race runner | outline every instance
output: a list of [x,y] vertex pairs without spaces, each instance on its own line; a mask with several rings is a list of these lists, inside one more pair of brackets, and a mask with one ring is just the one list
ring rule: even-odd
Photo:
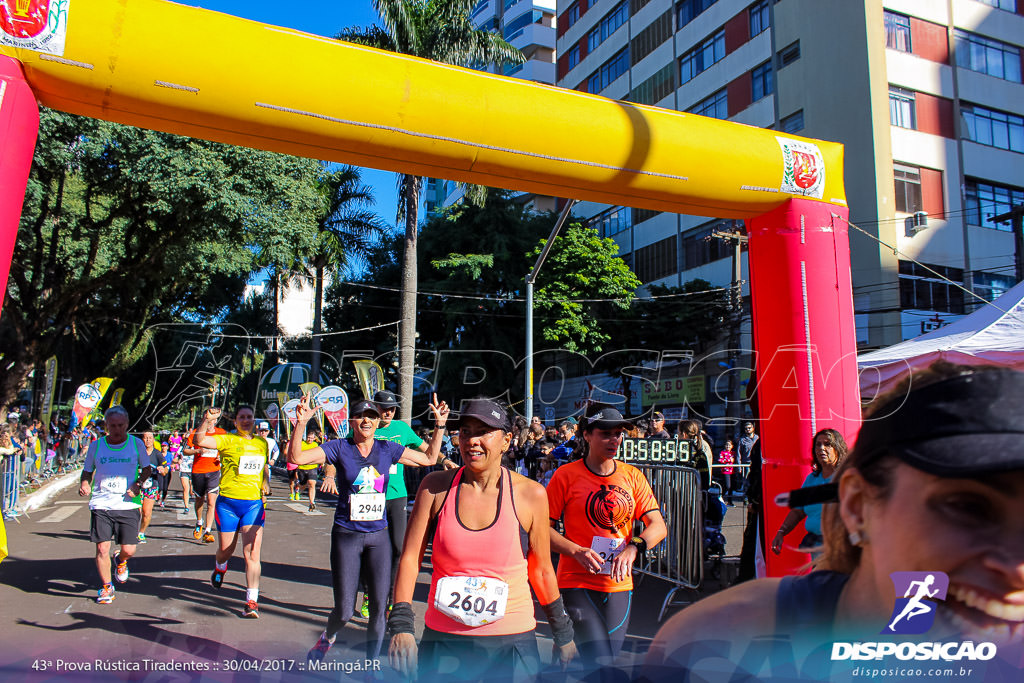
[[[194,441],[195,430],[186,436],[186,446],[183,451],[192,455],[193,459],[191,480],[196,499],[195,505],[196,525],[193,531],[193,537],[205,543],[213,543],[215,539],[212,530],[215,514],[215,507],[220,487],[221,471],[217,450],[212,448],[196,448]],[[226,434],[225,430],[216,427],[208,435]],[[205,527],[203,514],[204,502],[206,507],[205,518]]]
[[[393,609],[387,625],[392,635],[389,651],[391,665],[404,674],[430,681],[469,681],[481,679],[528,680],[540,672],[531,585],[541,603],[554,634],[554,657],[564,668],[576,654],[572,623],[565,611],[550,558],[547,497],[542,486],[501,466],[501,457],[510,448],[512,424],[503,405],[485,398],[467,401],[458,420],[460,451],[464,466],[456,470],[428,474],[419,488],[400,562]],[[418,652],[414,633],[413,592],[431,530],[433,530],[432,575],[422,641]]]
[[153,508],[160,496],[160,476],[161,470],[166,472],[161,451],[156,447],[154,434],[151,430],[143,433],[142,439],[146,452],[148,463],[151,469],[151,475],[148,479],[142,480],[143,485],[142,492],[142,504],[140,528],[137,538],[139,544],[146,544],[147,540],[145,532],[151,521]]
[[191,504],[192,490],[192,471],[195,454],[199,451],[195,448],[184,448],[179,440],[179,448],[173,460],[179,471],[179,478],[183,492],[183,510],[187,513]]
[[219,537],[219,543],[215,557],[215,567],[211,575],[211,585],[217,589],[221,587],[229,558],[234,554],[239,534],[241,534],[246,568],[246,603],[242,617],[259,618],[258,599],[261,568],[260,555],[265,515],[262,496],[270,494],[270,473],[268,461],[268,445],[264,438],[252,435],[254,412],[251,406],[241,405],[235,410],[235,424],[236,433],[210,434],[221,414],[219,407],[206,409],[203,420],[197,428],[194,442],[198,447],[217,449],[221,463],[221,485],[215,508]]
[[[573,621],[582,658],[589,667],[608,667],[619,654],[628,628],[632,591],[632,564],[666,537],[667,528],[649,483],[639,469],[614,459],[626,428],[633,427],[615,408],[603,407],[582,422],[582,457],[555,470],[547,489],[551,526],[555,527],[560,519],[564,524],[565,536],[552,527],[550,531],[552,549],[562,555],[558,567],[558,586],[565,598],[566,608]],[[634,523],[639,519],[646,527],[638,537],[633,535]]]
[[316,410],[310,406],[311,396],[307,395],[301,399],[297,409],[298,420],[286,449],[288,460],[297,464],[325,463],[337,466],[339,497],[332,533],[330,557],[334,595],[334,605],[325,630],[307,656],[309,660],[321,661],[333,643],[337,633],[351,618],[361,575],[366,577],[370,595],[367,649],[367,658],[374,659],[379,655],[384,637],[385,607],[389,589],[391,547],[387,531],[388,520],[385,507],[385,494],[391,465],[397,462],[415,466],[436,465],[449,410],[445,402],[438,403],[435,395],[430,405],[436,424],[427,454],[406,448],[394,442],[375,440],[374,434],[380,420],[380,410],[375,403],[365,400],[356,401],[350,412],[351,436],[343,440],[333,440],[309,450],[301,450],[301,435]]
[[[318,469],[320,464],[313,463],[311,464],[299,465],[296,471],[296,490],[301,496],[301,487],[306,486],[309,503],[309,512],[316,511],[315,499]],[[303,451],[311,450],[318,447],[323,440],[321,430],[315,425],[307,425],[301,447]]]
[[111,582],[111,538],[116,538],[121,548],[112,558],[116,567],[114,576],[119,583],[125,583],[129,576],[127,562],[136,553],[140,520],[139,505],[131,500],[141,492],[140,478],[145,480],[153,476],[143,441],[127,434],[129,415],[123,406],[115,406],[108,409],[104,416],[107,435],[90,444],[83,467],[79,491],[80,496],[90,496],[91,519],[90,538],[96,545],[95,561],[102,584],[97,596],[97,603],[108,604],[115,599],[115,589]]

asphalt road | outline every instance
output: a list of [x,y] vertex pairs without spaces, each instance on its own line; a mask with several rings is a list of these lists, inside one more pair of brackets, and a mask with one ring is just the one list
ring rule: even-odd
[[[210,680],[256,681],[346,679],[345,672],[365,665],[365,621],[356,617],[344,628],[326,660],[334,671],[306,672],[305,654],[323,629],[332,603],[328,554],[330,526],[334,511],[333,499],[319,500],[317,512],[308,512],[306,503],[286,501],[287,486],[281,478],[270,501],[263,544],[259,620],[240,618],[245,596],[244,567],[240,548],[230,562],[222,590],[214,590],[209,583],[215,546],[192,539],[194,515],[181,513],[181,489],[171,489],[177,508],[156,509],[144,544],[130,563],[130,579],[117,587],[116,601],[106,606],[94,602],[99,581],[88,536],[90,518],[87,502],[77,496],[77,486],[71,486],[44,507],[6,523],[11,555],[0,564],[0,676],[4,680],[143,680],[147,681]],[[671,585],[646,576],[636,588],[625,658],[639,659],[659,626],[657,615]],[[725,530],[731,552],[738,552],[743,508],[730,509]],[[415,606],[421,628],[430,575],[424,571],[417,586]],[[548,659],[551,649],[546,623],[537,626],[542,657]],[[708,577],[701,594],[719,587]],[[395,679],[394,672],[383,662],[384,679]],[[697,599],[700,594],[684,590],[679,597]]]

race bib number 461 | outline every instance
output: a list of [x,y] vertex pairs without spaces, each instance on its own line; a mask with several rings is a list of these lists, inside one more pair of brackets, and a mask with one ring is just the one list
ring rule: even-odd
[[479,626],[499,620],[504,616],[507,604],[509,588],[507,583],[491,577],[450,577],[442,577],[437,583],[434,606],[440,612],[459,622],[472,627]]

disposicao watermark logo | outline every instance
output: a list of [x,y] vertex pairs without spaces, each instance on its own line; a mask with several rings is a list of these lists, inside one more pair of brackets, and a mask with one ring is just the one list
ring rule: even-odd
[[[946,598],[949,582],[948,576],[944,572],[933,571],[929,572],[895,572],[889,575],[895,586],[896,600],[886,627],[881,631],[881,635],[917,635],[927,633],[934,624],[938,603]],[[994,658],[998,650],[995,643],[966,641],[932,642],[833,642],[831,660],[879,660],[894,655],[898,660],[985,661]]]
[[922,634],[930,630],[934,622],[938,601],[946,598],[949,582],[948,576],[942,572],[911,572],[895,572],[890,575],[897,596],[889,623],[881,633],[886,634]]

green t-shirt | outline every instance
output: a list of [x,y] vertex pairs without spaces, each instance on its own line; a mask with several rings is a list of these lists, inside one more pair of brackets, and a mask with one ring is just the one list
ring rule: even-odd
[[[412,429],[408,424],[394,418],[386,427],[379,427],[374,434],[375,439],[395,442],[412,449],[418,449],[424,442]],[[389,471],[389,481],[386,494],[386,500],[409,496],[404,479],[404,465],[397,463],[392,465]]]

